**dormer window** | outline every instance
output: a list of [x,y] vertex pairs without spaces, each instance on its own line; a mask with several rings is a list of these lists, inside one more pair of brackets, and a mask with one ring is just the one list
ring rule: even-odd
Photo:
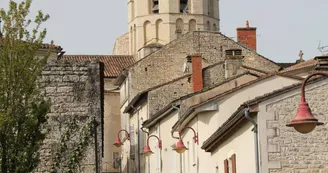
[[180,12],[183,13],[189,13],[189,7],[188,0],[180,0]]
[[152,14],[153,13],[159,13],[159,0],[153,0]]

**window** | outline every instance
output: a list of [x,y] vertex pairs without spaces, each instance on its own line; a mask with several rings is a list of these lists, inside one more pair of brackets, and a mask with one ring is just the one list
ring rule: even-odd
[[192,19],[189,21],[189,31],[195,31],[196,29],[196,20]]
[[224,173],[236,173],[236,155],[234,154],[228,159],[224,160]]
[[189,13],[189,5],[188,0],[180,0],[180,13]]
[[177,38],[180,38],[182,35],[184,27],[184,23],[182,19],[180,17],[178,20],[177,18],[176,25],[176,30]]
[[208,3],[208,15],[211,17],[215,16],[214,15],[214,10],[213,12],[214,5],[213,4],[213,0],[209,0]]
[[159,0],[153,0],[152,7],[152,13],[159,13]]

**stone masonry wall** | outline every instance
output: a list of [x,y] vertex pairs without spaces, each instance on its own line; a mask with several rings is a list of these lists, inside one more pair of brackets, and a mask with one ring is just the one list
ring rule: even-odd
[[165,85],[161,87],[151,91],[148,93],[149,111],[149,115],[151,116],[155,113],[169,104],[170,102],[183,96],[193,92],[192,85],[191,76],[186,76],[186,77],[169,84]]
[[[47,64],[44,70],[40,81],[45,87],[44,94],[52,102],[50,114],[48,112],[48,123],[47,127],[50,131],[45,140],[40,153],[41,162],[35,172],[39,173],[50,172],[56,152],[59,148],[60,144],[60,139],[67,130],[71,123],[75,122],[77,126],[71,134],[70,140],[75,141],[69,144],[70,146],[75,144],[85,136],[90,139],[89,144],[85,151],[86,156],[83,160],[79,168],[79,172],[85,172],[90,173],[95,172],[95,152],[94,137],[84,135],[88,132],[93,129],[93,123],[94,118],[100,124],[97,128],[97,135],[99,166],[101,172],[102,135],[101,122],[102,124],[102,107],[101,94],[103,94],[101,90],[101,73],[99,62],[70,63],[68,62],[54,61]],[[69,155],[63,155],[61,163],[64,163],[69,157]],[[65,167],[58,172],[67,172]]]
[[223,67],[224,63],[225,62],[221,62],[211,67],[209,67],[205,69],[203,69],[204,83],[204,88],[207,88],[216,84],[214,83],[217,83],[217,81],[221,81],[225,80],[225,71]]
[[[286,96],[279,96],[284,98],[273,100],[275,101],[266,105],[266,111],[271,114],[266,115],[266,125],[267,143],[268,158],[261,158],[264,159],[268,159],[268,166],[267,170],[272,173],[319,173],[328,172],[328,167],[327,163],[328,157],[328,129],[326,125],[320,126],[313,131],[307,134],[303,134],[299,133],[292,128],[286,126],[295,116],[297,107],[300,100],[300,89]],[[328,80],[315,83],[314,87],[306,91],[306,98],[310,106],[315,117],[326,124],[328,121],[328,98]]]
[[129,33],[125,33],[125,34],[116,39],[115,42],[112,53],[112,55],[129,55]]
[[201,53],[203,58],[203,67],[207,67],[207,66],[224,60],[224,52],[225,50],[234,48],[243,50],[244,60],[243,65],[269,72],[276,71],[281,67],[266,59],[252,50],[217,32],[212,32],[196,31],[194,32],[190,32],[184,35],[179,39],[173,41],[166,45],[160,50],[144,58],[131,67],[129,73],[129,79],[131,83],[130,88],[131,99],[139,92],[160,84],[164,83],[185,75],[182,69],[188,55],[192,55],[196,53]]

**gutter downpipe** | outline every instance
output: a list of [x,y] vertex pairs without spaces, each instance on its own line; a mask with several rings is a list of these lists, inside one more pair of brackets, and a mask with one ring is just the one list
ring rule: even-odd
[[256,173],[259,173],[259,160],[258,156],[259,158],[258,143],[258,126],[256,122],[249,116],[249,108],[245,108],[245,118],[247,118],[254,126],[255,127],[251,130],[254,132],[254,136],[255,150],[255,155]]
[[139,131],[140,127],[139,114],[139,113],[138,109],[136,108],[132,105],[131,107],[134,111],[138,111],[137,114],[137,130],[138,128],[137,136],[137,140],[138,146],[137,150],[138,154],[137,152],[138,157],[137,155],[138,159],[138,173],[141,173],[141,168],[140,153],[140,145],[139,147],[140,143],[140,135]]
[[[172,108],[176,109],[178,112],[178,119],[182,118],[181,117],[180,112],[180,108],[174,105],[172,105]],[[180,153],[180,173],[182,173],[182,156]],[[179,137],[176,137],[173,135],[174,131],[171,131],[171,134],[172,138],[179,139]]]

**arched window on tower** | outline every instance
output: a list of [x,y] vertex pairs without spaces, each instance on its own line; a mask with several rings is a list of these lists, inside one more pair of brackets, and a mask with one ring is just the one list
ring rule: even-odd
[[177,18],[176,25],[176,30],[177,38],[180,38],[181,37],[183,32],[184,26],[183,20],[180,18],[178,20]]
[[149,42],[150,42],[152,38],[151,33],[152,32],[151,27],[151,23],[148,21],[147,20],[144,24],[144,45],[145,45]]
[[214,7],[213,0],[208,0],[208,14],[210,17],[214,17]]
[[131,25],[130,30],[130,55],[131,53],[131,56],[134,51],[134,42],[133,38],[134,34],[133,32],[133,28]]
[[211,30],[211,26],[209,21],[207,21],[205,29],[206,31],[210,31]]
[[218,31],[217,25],[214,23],[213,26],[212,30],[213,28],[213,31]]
[[196,20],[192,19],[189,21],[189,31],[195,31],[196,29]]
[[152,0],[152,13],[159,13],[159,0]]
[[136,48],[137,46],[136,47],[137,42],[136,39],[137,35],[136,30],[136,24],[134,24],[133,33],[133,52],[136,53]]
[[163,21],[160,19],[159,18],[156,22],[156,42],[160,42],[164,40],[163,35],[164,31],[163,30]]
[[191,5],[190,2],[192,0],[180,0],[180,13],[189,13],[191,8],[190,5]]

